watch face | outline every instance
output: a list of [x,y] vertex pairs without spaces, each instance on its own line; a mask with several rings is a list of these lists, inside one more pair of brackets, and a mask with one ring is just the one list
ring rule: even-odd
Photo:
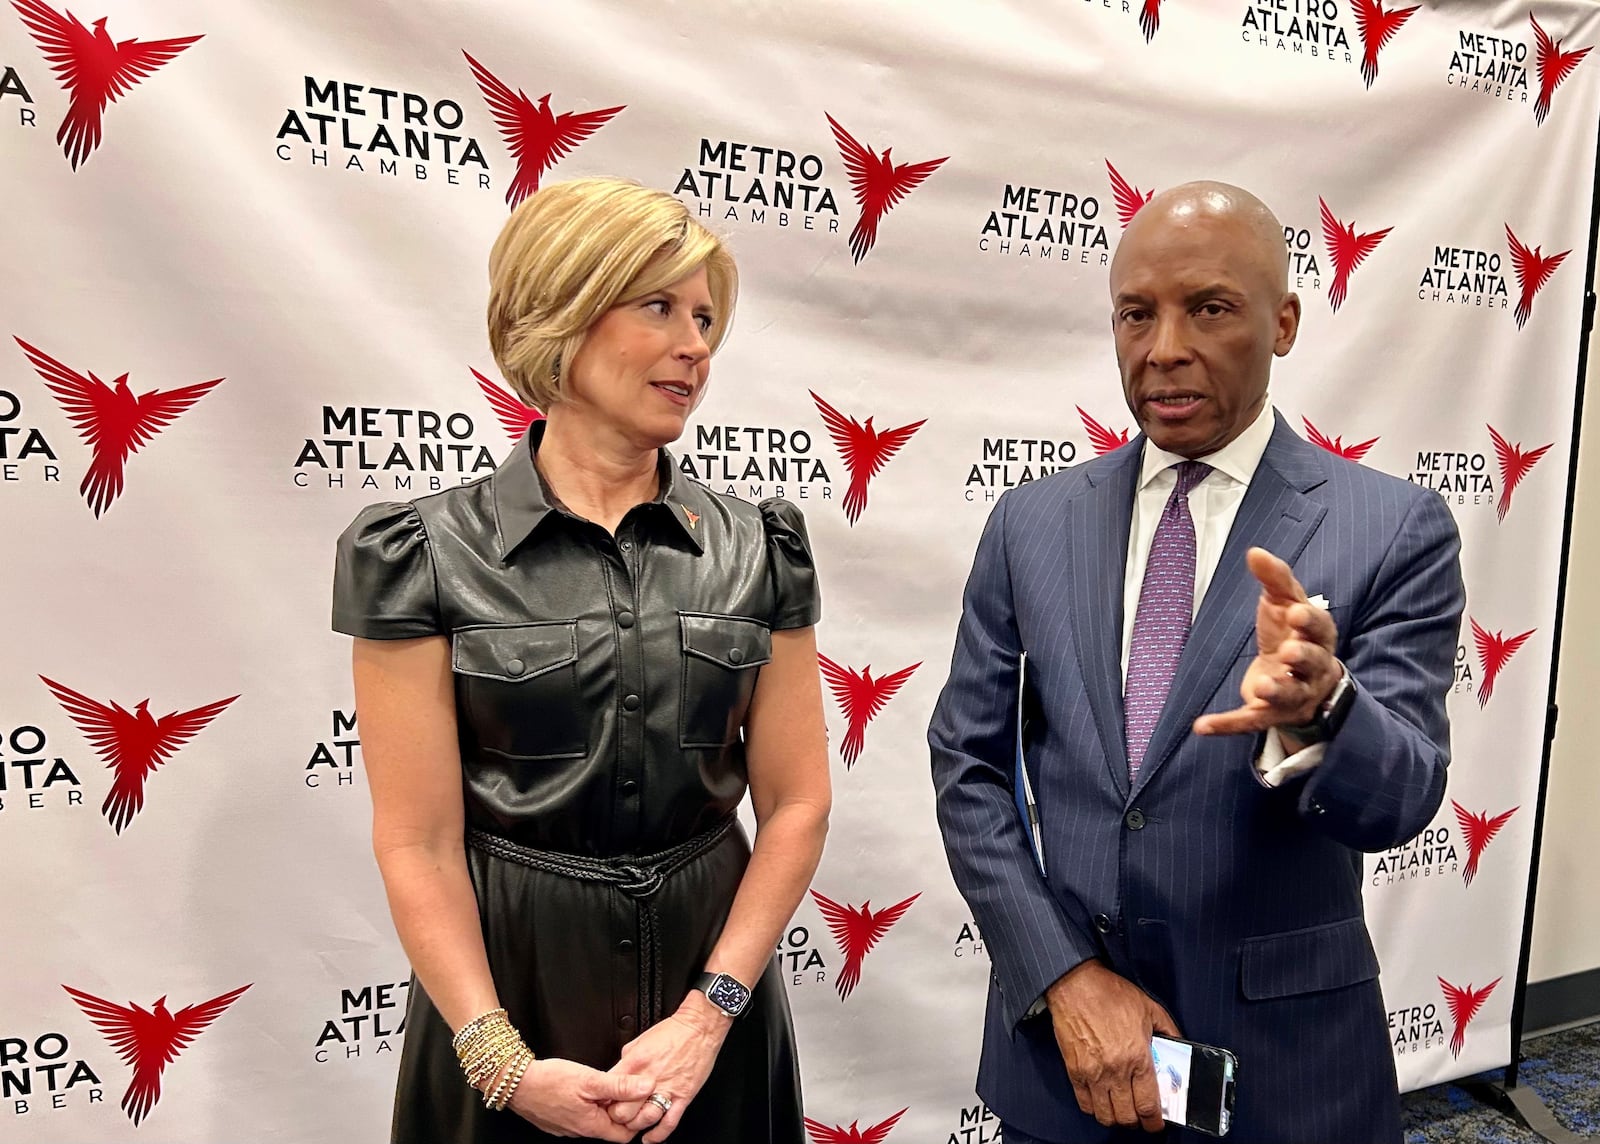
[[745,1005],[749,997],[749,991],[737,981],[724,974],[718,974],[706,989],[707,996],[716,1004],[727,1012],[737,1014]]

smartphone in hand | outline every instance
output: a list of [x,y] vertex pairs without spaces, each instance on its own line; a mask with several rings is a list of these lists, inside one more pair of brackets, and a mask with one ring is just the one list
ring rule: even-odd
[[1163,1119],[1168,1123],[1181,1125],[1209,1135],[1224,1136],[1229,1130],[1234,1099],[1237,1061],[1232,1053],[1215,1047],[1155,1035],[1152,1039],[1152,1054]]

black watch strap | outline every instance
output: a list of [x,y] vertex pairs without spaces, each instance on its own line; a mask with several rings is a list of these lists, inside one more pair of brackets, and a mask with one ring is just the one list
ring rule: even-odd
[[1279,727],[1280,731],[1308,746],[1326,742],[1335,736],[1347,718],[1356,698],[1354,682],[1347,669],[1341,664],[1341,676],[1328,697],[1318,708],[1311,722],[1301,725]]
[[732,976],[721,973],[703,972],[695,979],[694,988],[705,994],[712,1003],[731,1017],[738,1017],[750,1003],[751,990]]

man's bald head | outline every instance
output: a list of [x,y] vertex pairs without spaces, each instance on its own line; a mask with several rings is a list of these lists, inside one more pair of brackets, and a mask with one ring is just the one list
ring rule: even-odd
[[1203,217],[1226,225],[1237,234],[1236,253],[1253,264],[1279,292],[1287,292],[1289,259],[1281,222],[1259,198],[1242,188],[1222,182],[1203,180],[1182,184],[1157,194],[1136,213],[1123,234],[1110,272],[1114,290],[1118,278],[1117,263],[1126,250],[1137,247],[1152,232],[1165,227],[1184,227]]
[[1168,190],[1144,205],[1127,226],[1110,267],[1114,336],[1125,396],[1140,425],[1158,448],[1192,458],[1206,456],[1235,440],[1265,409],[1272,357],[1290,352],[1298,330],[1299,298],[1288,290],[1288,254],[1281,224],[1260,200],[1241,188],[1218,182],[1194,182]]

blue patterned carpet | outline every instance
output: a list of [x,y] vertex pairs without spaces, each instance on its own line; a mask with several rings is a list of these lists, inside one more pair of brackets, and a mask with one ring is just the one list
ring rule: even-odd
[[[1600,1136],[1600,1022],[1523,1042],[1524,1062],[1519,1072],[1519,1082],[1535,1090],[1560,1123],[1581,1136]],[[1537,1144],[1541,1138],[1450,1083],[1407,1094],[1403,1102],[1407,1144]],[[1482,1075],[1485,1079],[1500,1077],[1501,1070]]]

